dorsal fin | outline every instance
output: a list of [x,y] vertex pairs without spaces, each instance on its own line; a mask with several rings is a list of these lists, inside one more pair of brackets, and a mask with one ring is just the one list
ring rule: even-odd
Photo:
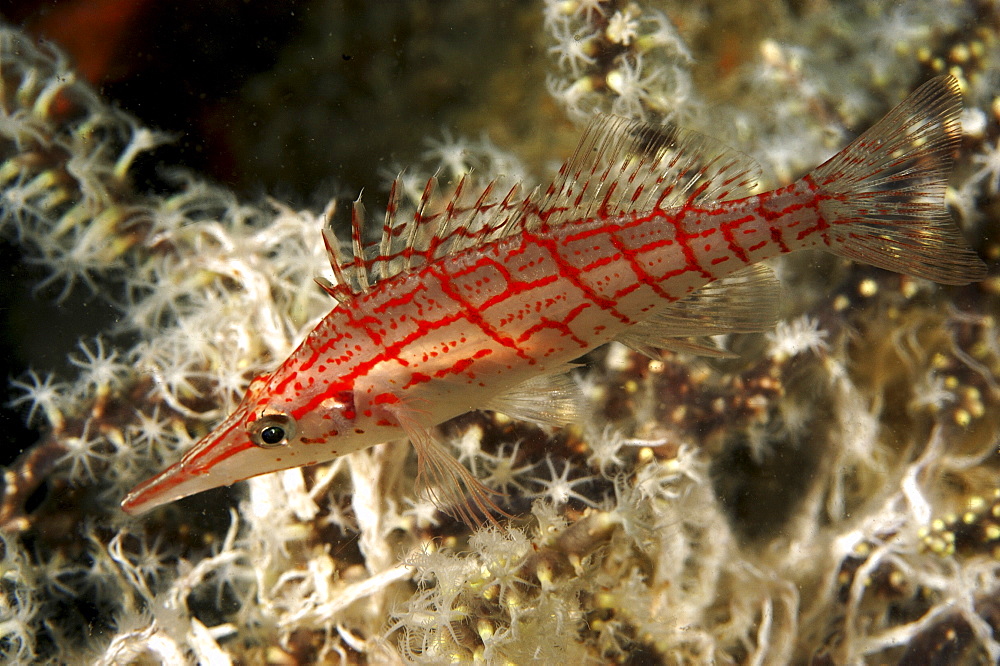
[[344,258],[334,237],[326,238],[336,285],[320,285],[341,302],[352,294],[367,291],[372,284],[446,256],[523,231],[555,226],[580,220],[750,196],[761,170],[752,159],[698,133],[671,125],[658,126],[615,116],[599,115],[590,123],[575,152],[543,195],[536,190],[525,197],[520,184],[502,188],[497,179],[487,183],[476,197],[468,175],[463,177],[443,196],[436,178],[429,178],[412,215],[404,215],[400,209],[401,175],[393,182],[378,244],[366,246],[364,208],[358,198],[351,208],[351,260]]
[[745,197],[751,195],[760,175],[760,167],[753,159],[695,131],[683,129],[671,124],[660,126],[610,115],[598,115],[588,126],[572,158],[565,164],[539,204],[539,215],[547,226],[555,226],[575,220],[614,216],[631,212],[670,208]]
[[350,221],[352,257],[345,257],[336,236],[329,230],[323,233],[336,285],[319,283],[329,293],[343,303],[344,289],[351,294],[366,292],[375,283],[418,267],[447,255],[502,238],[523,228],[520,223],[534,207],[530,197],[522,197],[520,183],[497,192],[498,180],[488,182],[474,200],[469,195],[469,177],[462,177],[442,203],[438,201],[439,185],[435,177],[428,180],[412,215],[402,215],[399,205],[401,185],[399,177],[393,182],[378,245],[364,244],[365,224],[364,208],[359,199],[352,204]]

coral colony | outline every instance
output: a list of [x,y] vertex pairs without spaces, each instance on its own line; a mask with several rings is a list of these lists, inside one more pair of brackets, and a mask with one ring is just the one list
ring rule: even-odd
[[[331,210],[297,211],[276,201],[252,205],[188,172],[166,169],[170,192],[140,192],[131,179],[135,159],[171,138],[112,108],[76,74],[58,50],[5,27],[0,30],[0,215],[4,235],[47,272],[38,292],[56,300],[104,297],[121,309],[115,329],[79,342],[60,377],[41,366],[11,380],[11,401],[43,435],[4,472],[0,520],[0,654],[9,663],[553,663],[572,659],[597,663],[892,663],[915,658],[984,665],[1000,660],[1000,404],[997,277],[980,273],[970,254],[924,253],[910,272],[968,286],[943,287],[821,253],[800,253],[771,264],[783,289],[778,323],[759,333],[725,336],[725,353],[681,337],[662,355],[636,340],[606,345],[586,356],[558,388],[579,393],[579,412],[568,427],[556,429],[494,412],[466,413],[428,431],[500,511],[473,527],[434,503],[457,498],[433,479],[421,493],[415,448],[404,441],[368,447],[317,465],[257,476],[226,491],[165,504],[134,518],[118,507],[131,488],[172,464],[235,409],[253,378],[277,368],[335,304],[313,278],[341,299],[363,278],[348,244],[329,239],[344,261],[331,268],[322,238]],[[897,197],[893,214],[941,216],[941,193],[978,256],[996,262],[1000,129],[1000,53],[996,8],[963,3],[907,2],[888,14],[862,1],[817,14],[764,4],[769,26],[724,34],[693,6],[597,0],[549,0],[530,10],[547,44],[551,123],[588,123],[595,112],[614,112],[623,123],[675,121],[737,145],[763,163],[763,192],[787,185],[838,151],[926,80],[940,111],[923,115],[945,134],[895,135],[900,154],[917,149],[912,169],[924,174],[960,144],[947,191],[929,191],[909,209]],[[428,173],[407,173],[395,200],[401,220],[443,209],[475,209],[485,184],[502,175],[529,173],[516,155],[448,134],[427,149]],[[932,241],[959,241],[941,226],[899,237],[846,254],[890,268]],[[436,172],[441,184],[425,196],[417,184]],[[708,61],[720,69],[712,78],[698,71]],[[730,91],[709,88],[715,78],[729,80]],[[967,108],[955,123],[959,91]]]

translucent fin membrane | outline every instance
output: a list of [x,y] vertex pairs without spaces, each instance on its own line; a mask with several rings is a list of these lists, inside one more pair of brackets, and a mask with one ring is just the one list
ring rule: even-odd
[[653,358],[658,358],[653,349],[667,349],[711,356],[729,356],[727,352],[708,342],[689,339],[735,332],[749,332],[766,330],[773,327],[778,318],[780,298],[780,285],[770,268],[762,264],[756,264],[708,284],[685,298],[671,303],[657,312],[649,319],[634,325],[617,340]]
[[745,197],[751,194],[759,178],[760,168],[751,158],[699,133],[672,125],[657,126],[614,116],[601,115],[592,120],[571,160],[565,164],[539,204],[539,216],[551,227],[571,221],[599,217],[611,217],[636,211],[644,212]]
[[961,101],[959,87],[955,77],[945,76],[929,81],[843,150],[808,175],[820,189],[822,214],[832,226],[829,232],[833,251],[860,262],[946,284],[963,284],[983,279],[986,273],[985,265],[966,244],[950,220],[944,204],[946,181],[959,140]]

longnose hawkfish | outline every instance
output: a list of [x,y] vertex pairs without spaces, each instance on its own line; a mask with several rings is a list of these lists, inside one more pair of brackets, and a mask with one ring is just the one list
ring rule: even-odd
[[473,409],[493,410],[543,424],[565,424],[577,416],[570,363],[601,344],[617,340],[649,354],[660,347],[710,352],[705,335],[766,329],[775,323],[778,281],[760,261],[808,248],[819,248],[860,262],[946,284],[964,284],[985,278],[985,264],[964,243],[944,207],[945,182],[959,139],[960,90],[956,79],[945,76],[929,81],[839,153],[789,186],[753,195],[759,167],[749,158],[695,132],[603,115],[592,120],[575,152],[548,187],[523,196],[515,189],[495,197],[489,185],[474,204],[459,182],[449,204],[429,211],[430,183],[414,216],[398,214],[394,185],[379,244],[365,248],[362,206],[356,201],[352,213],[353,258],[343,257],[336,239],[325,235],[336,283],[319,281],[338,303],[279,368],[253,380],[236,410],[172,466],[131,490],[121,506],[134,515],[188,495],[269,472],[323,462],[386,441],[407,437],[417,450],[419,475],[438,500],[469,521],[496,510],[488,490],[434,438],[434,426]]

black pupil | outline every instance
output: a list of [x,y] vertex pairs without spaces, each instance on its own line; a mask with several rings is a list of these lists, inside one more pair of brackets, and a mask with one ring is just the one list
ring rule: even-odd
[[278,426],[270,426],[263,429],[260,433],[261,441],[266,444],[279,444],[285,437],[285,432],[283,428]]

